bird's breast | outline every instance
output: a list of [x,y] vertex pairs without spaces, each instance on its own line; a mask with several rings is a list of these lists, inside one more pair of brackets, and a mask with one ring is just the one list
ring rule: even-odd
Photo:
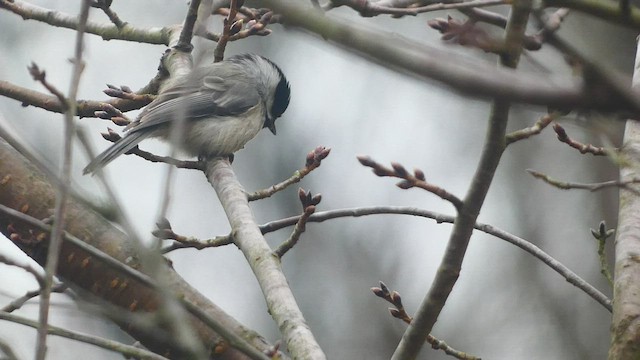
[[262,129],[265,115],[264,107],[260,105],[256,105],[243,115],[205,118],[193,121],[188,125],[185,132],[184,149],[192,155],[195,156],[203,155],[208,157],[212,157],[231,154],[239,150],[244,147],[246,143],[256,136],[258,132]]

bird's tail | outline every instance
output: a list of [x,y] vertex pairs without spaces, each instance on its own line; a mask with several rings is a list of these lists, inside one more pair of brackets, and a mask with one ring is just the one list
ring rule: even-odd
[[145,138],[145,132],[131,132],[115,143],[91,161],[83,170],[83,174],[93,173],[97,170],[107,165],[117,157],[125,153],[135,147],[139,142]]

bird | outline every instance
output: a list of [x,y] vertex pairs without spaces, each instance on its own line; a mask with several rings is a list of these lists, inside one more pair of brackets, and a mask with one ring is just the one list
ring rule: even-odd
[[84,174],[94,173],[108,164],[116,158],[132,149],[144,139],[157,137],[169,141],[174,121],[183,120],[183,137],[178,146],[189,155],[201,158],[210,158],[230,155],[244,147],[246,143],[255,137],[261,129],[266,128],[276,135],[275,120],[283,114],[289,105],[291,94],[290,85],[281,69],[269,59],[255,54],[244,54],[231,57],[223,61],[195,68],[187,75],[177,80],[147,106],[133,122],[126,126],[124,136],[92,160],[83,170]]

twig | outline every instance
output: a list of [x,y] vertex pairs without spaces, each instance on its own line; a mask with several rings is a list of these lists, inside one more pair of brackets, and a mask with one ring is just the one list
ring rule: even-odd
[[404,179],[395,185],[403,189],[408,189],[414,187],[420,188],[432,193],[449,202],[459,211],[463,205],[463,201],[454,195],[442,188],[426,182],[424,172],[419,169],[415,169],[413,174],[406,170],[401,164],[394,162],[391,163],[392,168],[387,168],[376,162],[368,156],[358,156],[357,159],[363,166],[370,167],[376,176],[385,177],[394,177]]
[[[21,308],[26,302],[40,295],[41,294],[41,290],[28,291],[25,295],[24,295],[14,300],[2,308],[0,310],[2,312],[10,313]],[[63,283],[57,283],[52,288],[52,293],[62,293],[67,290],[68,287]]]
[[604,220],[599,223],[598,230],[590,229],[592,235],[597,241],[598,247],[597,251],[600,262],[601,273],[606,279],[613,288],[613,278],[610,272],[605,250],[605,247],[607,239],[615,234],[615,229],[608,229]]
[[19,360],[19,359],[16,355],[11,346],[4,341],[0,339],[0,351],[6,358],[6,360]]
[[122,21],[119,17],[111,8],[112,0],[93,0],[91,6],[100,9],[107,15],[110,20],[117,28],[122,30],[128,23]]
[[69,196],[71,180],[73,141],[75,129],[76,101],[80,79],[84,68],[84,61],[82,57],[84,44],[83,40],[90,7],[90,0],[83,0],[78,18],[78,25],[75,44],[73,63],[73,71],[70,84],[68,97],[65,101],[63,96],[57,95],[62,103],[67,103],[67,110],[64,115],[64,139],[63,162],[60,176],[62,184],[57,190],[54,214],[53,227],[50,237],[47,252],[46,263],[44,267],[45,273],[45,280],[40,297],[39,322],[35,360],[45,360],[47,348],[46,343],[50,301],[51,292],[55,273],[58,265],[64,234],[67,200]]
[[617,4],[616,1],[598,1],[576,0],[545,0],[544,4],[547,7],[569,8],[595,16],[605,20],[609,20],[619,25],[623,25],[632,28],[636,30],[640,29],[640,10],[636,7],[630,7],[627,12]]
[[[478,222],[474,224],[474,229],[481,231],[494,236],[518,247],[529,253],[540,260],[566,279],[570,283],[583,291],[611,312],[611,302],[608,298],[561,263],[530,242],[491,225]],[[438,223],[454,223],[456,217],[413,207],[376,206],[372,207],[351,208],[317,212],[310,216],[306,223],[319,223],[330,220],[347,217],[358,217],[385,214],[410,215],[433,219]],[[269,222],[259,226],[261,233],[266,234],[297,224],[301,216],[300,215]],[[228,243],[233,241],[231,234],[224,236],[220,236],[208,241],[212,242],[216,239],[223,240]],[[175,247],[179,248],[188,247],[178,243]]]
[[545,128],[554,120],[559,116],[559,113],[553,113],[551,114],[547,114],[541,117],[535,124],[530,127],[525,128],[520,130],[514,131],[506,135],[506,145],[509,145],[515,142],[526,139],[539,134]]
[[[15,85],[8,82],[0,80],[0,95],[16,100],[21,102],[23,106],[35,106],[52,112],[63,113],[66,106],[66,104],[60,101],[57,97]],[[136,110],[143,107],[152,101],[152,96],[139,95],[140,97],[136,101],[121,99],[114,99],[106,101],[82,100],[77,100],[77,115],[80,117],[94,117],[95,111],[99,111],[107,104],[124,111]]]
[[609,154],[613,150],[608,150],[602,147],[596,147],[590,144],[584,144],[574,140],[570,138],[563,127],[559,123],[554,123],[553,128],[557,135],[558,140],[568,145],[573,148],[577,149],[580,153],[584,154],[589,153],[595,156],[605,156]]
[[[396,291],[391,292],[383,282],[379,282],[380,287],[372,287],[371,290],[376,296],[381,298],[392,304],[395,308],[389,308],[389,311],[392,316],[401,320],[407,324],[411,324],[412,318],[406,311],[402,303],[401,295]],[[426,339],[427,343],[429,343],[433,349],[442,350],[447,354],[461,360],[481,360],[481,358],[470,355],[452,348],[443,341],[436,338],[433,335],[429,334]]]
[[[44,274],[42,270],[34,267],[28,262],[18,262],[8,257],[3,254],[0,254],[0,263],[11,266],[14,266],[24,270],[33,276],[38,283],[41,289],[45,285],[45,278]],[[12,233],[10,237],[12,241],[16,240],[12,237],[18,234]]]
[[230,3],[228,16],[224,20],[223,31],[219,39],[216,47],[214,51],[214,62],[221,62],[224,58],[224,54],[228,40],[232,34],[239,32],[242,27],[242,20],[235,22],[237,11],[237,0],[231,0]]
[[322,162],[329,154],[332,149],[319,146],[307,154],[306,159],[305,166],[301,169],[297,171],[289,178],[264,190],[260,190],[248,195],[248,201],[254,201],[269,197],[295,183],[300,181],[311,172],[320,166]]
[[195,25],[197,21],[198,14],[198,10],[201,0],[191,0],[189,7],[179,39],[177,43],[174,48],[178,50],[186,52],[190,52],[193,50],[193,46],[191,42],[194,32]]
[[[371,17],[379,15],[386,14],[397,16],[402,16],[406,15],[415,16],[422,13],[444,10],[478,8],[492,6],[503,5],[509,2],[505,0],[475,0],[453,3],[445,3],[443,2],[424,6],[414,7],[395,7],[380,5],[377,2],[352,0],[335,0],[330,2],[329,7],[333,8],[341,6],[347,6],[358,12],[362,17]],[[328,11],[328,8],[323,9]]]
[[[86,32],[100,36],[105,40],[111,40],[115,39],[161,45],[169,45],[171,32],[176,30],[175,27],[155,28],[137,28],[127,24],[120,28],[113,24],[102,24],[94,22],[87,22],[86,27]],[[72,15],[30,4],[20,0],[0,0],[0,7],[8,10],[20,16],[25,20],[32,19],[57,27],[77,30],[79,26],[79,21],[77,16]]]
[[640,196],[640,191],[639,191],[629,186],[631,185],[640,183],[640,178],[634,178],[622,180],[614,180],[596,183],[581,183],[565,182],[553,179],[544,174],[528,168],[526,171],[536,178],[542,180],[550,185],[563,190],[578,189],[583,190],[587,190],[592,192],[607,188],[614,187],[626,189]]
[[560,8],[550,15],[547,20],[547,24],[544,28],[540,30],[534,35],[529,37],[535,44],[539,45],[539,49],[550,35],[558,31],[561,25],[565,18],[569,15],[570,11],[568,8]]
[[198,249],[199,250],[210,247],[218,247],[234,243],[231,235],[221,236],[212,239],[204,240],[198,239],[194,237],[188,237],[180,235],[174,232],[169,221],[166,219],[156,222],[157,229],[152,231],[152,234],[159,239],[168,239],[175,240],[179,245],[172,246],[172,245],[162,250],[163,254],[176,249],[189,247]]
[[[229,330],[215,318],[211,316],[199,307],[182,297],[176,298],[185,308],[190,313],[199,319],[205,324],[229,342],[230,345],[252,358],[257,359],[269,360],[261,353],[239,335]],[[113,269],[126,275],[146,286],[158,291],[160,286],[156,281],[147,275],[131,267],[124,264],[111,256],[79,239],[71,234],[64,232],[64,239],[92,256],[98,260],[103,262]],[[51,232],[52,228],[43,222],[30,216],[0,204],[0,212],[15,218],[20,221],[46,232]]]
[[303,207],[303,213],[299,218],[290,237],[278,246],[273,252],[278,258],[280,258],[296,245],[301,235],[306,229],[306,224],[310,217],[315,211],[317,206],[321,200],[321,195],[319,194],[312,196],[310,191],[306,192],[300,187],[298,195]]
[[156,96],[152,94],[139,94],[135,93],[127,86],[122,86],[118,87],[113,85],[107,84],[107,89],[103,90],[106,95],[117,98],[130,100],[132,101],[149,103],[154,100]]
[[[203,164],[199,161],[180,160],[167,156],[159,156],[149,152],[142,150],[137,146],[136,146],[124,154],[128,155],[131,154],[136,155],[142,158],[151,162],[157,163],[159,162],[169,164],[179,168],[197,170],[203,170]],[[111,129],[108,128],[106,133],[101,134],[104,139],[112,142],[116,142],[121,139],[121,136]]]
[[489,33],[477,25],[475,21],[471,20],[461,21],[448,16],[447,19],[440,18],[432,19],[427,22],[428,26],[438,31],[442,34],[442,40],[458,44],[464,46],[475,47],[487,52],[499,54],[504,51],[503,42],[489,34]]
[[619,73],[607,66],[602,65],[595,60],[585,56],[576,48],[570,43],[561,38],[553,30],[554,24],[550,24],[549,17],[543,12],[539,10],[533,12],[535,18],[541,26],[541,30],[547,31],[546,38],[548,43],[582,66],[584,88],[593,94],[592,97],[601,96],[598,94],[605,94],[609,97],[615,97],[634,108],[640,107],[640,97],[637,92],[629,88],[628,81],[624,75]]
[[[52,335],[74,340],[93,345],[128,356],[137,358],[163,360],[168,360],[167,358],[147,350],[137,347],[106,339],[99,337],[72,331],[58,327],[49,325],[45,328],[46,334]],[[4,320],[20,324],[34,328],[38,328],[38,322],[27,319],[23,317],[0,311],[0,320]]]
[[64,94],[54,86],[46,80],[46,72],[42,70],[33,62],[28,68],[31,75],[34,80],[39,82],[52,94],[56,97],[62,106],[62,111],[63,113],[68,110],[69,104]]
[[[611,313],[611,300],[568,268],[535,245],[529,242],[524,239],[493,226],[487,224],[476,222],[473,226],[474,229],[487,233],[514,245],[534,256],[562,276],[570,283],[583,291],[599,303]],[[320,223],[328,220],[346,217],[356,217],[367,216],[377,214],[394,214],[418,216],[435,220],[438,223],[455,223],[456,217],[413,207],[378,206],[378,207],[348,208],[321,212],[317,212],[309,218],[308,222]],[[298,220],[299,216],[294,216],[289,218],[273,221],[260,226],[262,233],[269,233],[285,227],[294,225]]]

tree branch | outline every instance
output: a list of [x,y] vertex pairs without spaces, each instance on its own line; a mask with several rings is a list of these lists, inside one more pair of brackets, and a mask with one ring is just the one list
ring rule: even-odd
[[[480,160],[468,191],[458,212],[458,217],[454,225],[448,244],[432,285],[419,307],[412,322],[407,329],[393,355],[392,360],[411,359],[415,358],[422,347],[425,338],[430,333],[452,290],[459,276],[464,258],[476,220],[481,209],[502,155],[506,147],[506,129],[509,116],[510,103],[502,99],[494,101]],[[514,1],[505,35],[505,53],[501,55],[500,63],[504,66],[511,68],[516,68],[522,51],[522,43],[531,9],[531,0]]]
[[[161,45],[169,45],[170,33],[176,29],[171,27],[155,28],[136,28],[128,24],[124,24],[121,28],[113,24],[102,24],[94,22],[87,22],[86,33],[97,35],[101,37],[105,40],[110,40],[114,39]],[[19,0],[0,0],[0,7],[12,12],[20,16],[26,20],[34,20],[46,23],[53,26],[76,30],[78,29],[79,23],[77,16],[73,16],[65,13],[44,8]]]
[[245,191],[237,180],[229,162],[225,159],[218,158],[207,161],[206,172],[207,178],[215,190],[229,220],[232,230],[234,242],[244,254],[256,277],[264,295],[270,313],[279,328],[288,351],[297,359],[325,359],[325,356],[309,328],[297,304],[282,270],[279,258],[275,256],[265,240],[257,224],[249,207]]
[[494,65],[474,59],[466,59],[461,55],[448,52],[406,39],[396,33],[389,33],[373,30],[317,13],[295,2],[272,0],[265,0],[264,4],[283,16],[283,24],[314,33],[341,46],[346,50],[357,53],[372,61],[394,70],[421,78],[434,80],[461,93],[482,98],[493,98],[507,101],[550,106],[557,108],[573,108],[598,109],[604,111],[629,111],[640,114],[640,104],[618,96],[593,96],[580,82],[552,80],[531,74],[517,73],[511,69],[497,69]]

